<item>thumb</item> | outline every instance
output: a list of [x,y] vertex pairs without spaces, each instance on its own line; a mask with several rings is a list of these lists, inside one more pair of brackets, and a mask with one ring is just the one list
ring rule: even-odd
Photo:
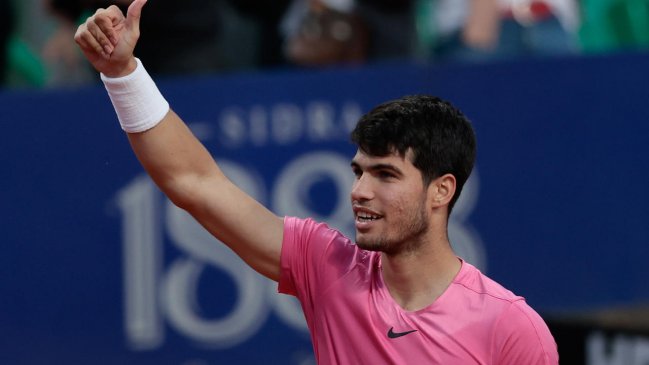
[[142,9],[148,0],[134,0],[128,8],[127,12],[126,23],[126,27],[132,31],[139,33],[139,28]]

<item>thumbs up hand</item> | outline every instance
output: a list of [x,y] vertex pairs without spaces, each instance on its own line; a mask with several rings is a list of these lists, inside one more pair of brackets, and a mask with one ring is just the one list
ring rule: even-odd
[[109,77],[119,77],[131,73],[137,66],[133,53],[140,35],[139,23],[142,10],[147,0],[134,0],[129,7],[125,18],[122,12],[117,6],[113,5],[105,9],[100,9],[84,23],[79,26],[74,38],[87,59],[93,66],[98,71]]

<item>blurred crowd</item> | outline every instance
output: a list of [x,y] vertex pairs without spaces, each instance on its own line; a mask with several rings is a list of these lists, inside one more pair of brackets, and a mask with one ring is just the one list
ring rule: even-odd
[[[636,0],[491,0],[287,0],[265,1],[243,0],[150,0],[145,7],[141,23],[141,37],[135,54],[142,59],[150,73],[156,76],[171,76],[285,68],[312,68],[410,60],[429,63],[468,62],[494,62],[525,57],[547,57],[569,55],[592,51],[610,51],[621,48],[640,48],[649,46],[649,2]],[[0,61],[0,84],[4,87],[71,87],[97,82],[98,77],[84,60],[73,39],[77,26],[97,9],[115,5],[125,11],[132,0],[0,0],[1,30],[0,40],[4,56]]]

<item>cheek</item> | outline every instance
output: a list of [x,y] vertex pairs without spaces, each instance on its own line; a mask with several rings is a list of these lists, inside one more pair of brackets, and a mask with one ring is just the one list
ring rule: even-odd
[[394,212],[403,216],[404,215],[411,216],[414,214],[419,214],[424,206],[425,206],[426,194],[416,194],[403,192],[401,193],[395,193],[391,195],[392,202],[391,207]]
[[409,207],[408,201],[405,198],[405,194],[394,191],[387,191],[384,197],[386,205],[388,206],[390,210],[397,214],[402,214],[408,211]]

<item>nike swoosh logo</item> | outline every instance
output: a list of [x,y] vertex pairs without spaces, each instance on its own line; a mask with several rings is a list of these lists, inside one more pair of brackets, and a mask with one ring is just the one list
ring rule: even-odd
[[388,337],[392,339],[401,337],[406,335],[417,331],[418,330],[413,330],[402,332],[393,332],[393,327],[391,327],[388,332],[387,335]]

